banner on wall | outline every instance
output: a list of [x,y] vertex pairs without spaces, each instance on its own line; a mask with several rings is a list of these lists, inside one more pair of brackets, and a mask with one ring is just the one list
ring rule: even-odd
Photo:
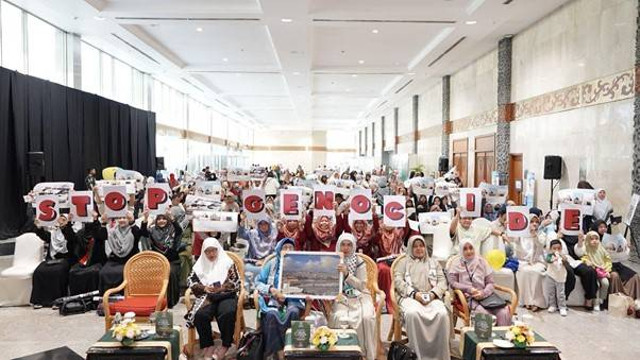
[[583,206],[580,204],[573,204],[561,203],[558,208],[560,212],[560,231],[565,235],[576,236],[580,233],[583,217]]
[[249,220],[257,220],[265,217],[266,212],[265,203],[265,193],[263,189],[252,189],[243,191],[243,209],[246,215]]
[[71,204],[70,209],[70,213],[72,217],[72,221],[81,222],[93,222],[94,199],[92,191],[86,190],[88,191],[73,191],[70,196],[70,200]]
[[304,207],[303,203],[303,199],[302,190],[298,189],[281,189],[280,192],[280,214],[282,219],[287,220],[300,220],[303,216]]
[[529,208],[525,206],[508,206],[506,216],[507,214],[507,227],[506,232],[509,237],[523,237],[528,236],[529,232]]
[[335,187],[328,185],[317,185],[314,187],[313,204],[313,209],[314,219],[323,216],[335,217],[335,210],[334,206],[335,198]]
[[168,184],[164,183],[160,183],[158,184],[153,184],[147,185],[146,191],[144,199],[144,208],[149,210],[150,215],[164,214],[171,205],[171,190]]
[[59,207],[58,199],[56,195],[39,195],[35,197],[36,218],[40,226],[52,226],[56,225],[57,219],[60,214]]
[[193,231],[198,232],[222,232],[233,233],[237,231],[238,217],[238,213],[232,212],[208,211],[193,211],[193,217],[192,221]]
[[350,209],[349,216],[350,220],[372,220],[372,212],[371,189],[351,189],[349,197]]
[[459,192],[460,196],[461,217],[481,217],[482,201],[482,189],[476,188],[461,188]]
[[128,198],[126,186],[118,185],[116,186],[105,186],[103,190],[104,192],[104,197],[105,213],[108,218],[112,218],[123,217],[127,215],[128,207]]
[[383,222],[384,225],[392,227],[404,227],[406,223],[406,210],[405,197],[401,195],[388,195],[384,197]]

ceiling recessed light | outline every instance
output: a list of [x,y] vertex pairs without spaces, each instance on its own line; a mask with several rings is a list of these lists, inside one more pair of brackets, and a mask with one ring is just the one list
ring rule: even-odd
[[196,29],[197,32],[202,32],[203,30],[203,28],[201,27],[199,27],[197,28]]
[[346,92],[351,92],[351,89],[346,89]]
[[94,19],[100,21],[102,21],[106,19],[105,17],[98,15],[94,16]]
[[408,75],[411,76],[415,75],[415,72],[409,72]]
[[363,60],[359,60],[358,62],[359,64],[363,64],[366,62]]
[[473,20],[468,20],[470,21],[466,21],[465,24],[468,25],[473,25],[477,24],[477,21]]
[[281,22],[285,23],[289,23],[293,22],[293,20],[289,18],[283,18],[282,17]]
[[301,74],[300,72],[292,72],[294,73],[292,74],[297,76]]
[[229,59],[225,57],[225,58],[222,59],[223,62],[228,62],[229,60]]
[[353,74],[351,75],[353,78],[357,78],[359,76],[357,74]]
[[379,30],[377,29],[373,29],[372,32],[374,34],[378,34],[379,32]]
[[584,67],[585,65],[585,63],[581,62],[577,64],[579,67]]

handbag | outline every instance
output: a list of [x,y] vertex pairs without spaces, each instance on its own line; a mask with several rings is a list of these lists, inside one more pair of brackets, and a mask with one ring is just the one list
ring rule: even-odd
[[69,300],[65,300],[59,308],[59,314],[63,316],[85,313],[93,309],[93,303],[91,299],[80,298],[80,299]]
[[262,360],[264,355],[264,340],[262,332],[258,330],[249,330],[244,334],[240,340],[238,345],[238,349],[236,357],[237,360]]
[[504,299],[500,296],[495,293],[493,293],[487,297],[483,299],[478,301],[481,306],[486,309],[497,309],[505,307],[507,304],[506,300]]
[[417,359],[416,354],[409,347],[404,344],[400,342],[393,341],[390,346],[387,357],[387,360],[413,360]]
[[608,273],[605,269],[600,267],[596,267],[595,270],[596,270],[596,274],[598,279],[606,278],[608,274]]

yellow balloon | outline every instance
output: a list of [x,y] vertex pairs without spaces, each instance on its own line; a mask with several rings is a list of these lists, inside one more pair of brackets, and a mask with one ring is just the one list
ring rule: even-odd
[[489,251],[485,256],[485,258],[491,267],[496,271],[502,268],[506,260],[506,257],[505,252],[497,249],[496,249]]
[[114,180],[116,171],[120,169],[119,167],[107,167],[109,168],[104,168],[102,171],[102,178],[105,180]]

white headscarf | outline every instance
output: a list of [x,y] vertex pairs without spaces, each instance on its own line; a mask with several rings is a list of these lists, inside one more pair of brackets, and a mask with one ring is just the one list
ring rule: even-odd
[[[606,190],[601,188],[596,190],[595,197],[595,201],[593,213],[594,220],[601,220],[606,221],[608,213],[613,210],[611,202],[607,199],[606,194]],[[601,200],[598,195],[600,191],[605,191],[605,199]]]
[[[226,281],[228,272],[231,267],[234,263],[221,246],[217,239],[211,237],[206,239],[205,239],[202,246],[201,255],[193,267],[193,270],[200,280],[203,285],[209,286],[217,282],[221,284]],[[217,260],[213,261],[209,261],[205,253],[205,250],[212,247],[218,250]]]
[[355,275],[357,269],[358,263],[358,258],[355,251],[356,249],[356,239],[352,234],[344,232],[346,233],[341,234],[337,241],[336,248],[336,252],[341,253],[341,247],[342,242],[351,242],[352,246],[351,252],[347,255],[343,257],[344,264],[347,266],[348,270],[351,275]]

